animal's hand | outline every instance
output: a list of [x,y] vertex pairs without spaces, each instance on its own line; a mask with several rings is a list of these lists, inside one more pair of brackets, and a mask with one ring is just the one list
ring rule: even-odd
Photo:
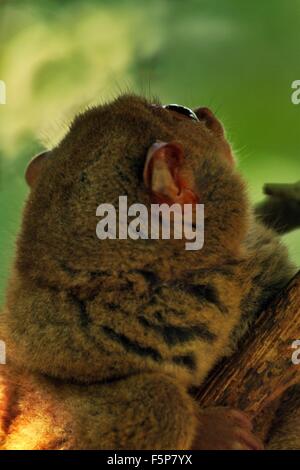
[[195,441],[192,448],[195,450],[263,450],[263,444],[252,432],[252,424],[250,418],[244,413],[240,411],[224,407],[211,407],[200,411],[199,418],[199,425]]
[[283,234],[300,227],[300,182],[292,184],[265,184],[263,190],[267,197],[255,207],[255,212],[258,218],[267,226],[274,229],[280,234]]
[[265,194],[269,196],[280,198],[287,200],[291,200],[300,202],[300,181],[296,182],[298,183],[290,184],[282,184],[278,183],[278,184],[273,183],[275,184],[268,183],[270,184],[265,184],[263,189]]

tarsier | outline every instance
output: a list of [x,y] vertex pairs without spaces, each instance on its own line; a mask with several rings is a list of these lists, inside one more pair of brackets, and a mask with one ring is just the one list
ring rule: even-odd
[[[57,147],[40,155],[30,163],[26,175],[31,190],[25,209],[5,305],[1,317],[0,338],[6,341],[7,364],[1,366],[1,449],[225,449],[300,448],[300,388],[294,386],[283,398],[266,442],[262,443],[256,436],[249,418],[241,411],[218,407],[200,409],[191,392],[192,388],[201,384],[218,361],[238,348],[239,342],[263,307],[288,281],[296,271],[276,233],[257,219],[265,219],[263,209],[257,217],[249,204],[244,182],[236,170],[234,158],[222,126],[210,110],[202,107],[190,113],[185,107],[154,104],[135,96],[125,95],[108,104],[91,109],[75,119],[67,135]],[[103,202],[117,205],[120,195],[128,196],[128,203],[203,203],[205,208],[205,242],[201,251],[184,250],[185,240],[131,240],[99,240],[96,235],[96,207]]]

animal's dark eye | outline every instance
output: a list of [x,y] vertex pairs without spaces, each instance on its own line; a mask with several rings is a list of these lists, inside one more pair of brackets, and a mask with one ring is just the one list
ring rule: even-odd
[[194,120],[199,121],[199,120],[195,113],[190,109],[184,106],[176,104],[171,104],[167,105],[164,105],[163,108],[171,110],[184,115]]

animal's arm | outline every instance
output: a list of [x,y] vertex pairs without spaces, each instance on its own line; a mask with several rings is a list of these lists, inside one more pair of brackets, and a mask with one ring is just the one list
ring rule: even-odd
[[[80,393],[74,396],[70,405],[74,414],[76,442],[72,445],[76,448],[83,449],[95,448],[102,449],[188,449],[192,444],[196,431],[196,405],[183,386],[170,377],[160,374],[150,373],[136,375],[101,386],[90,387],[85,400]],[[81,435],[85,428],[85,437]]]
[[223,408],[212,408],[201,410],[184,385],[175,378],[165,374],[148,372],[134,375],[129,377],[93,385],[76,385],[28,374],[12,373],[5,388],[6,395],[0,421],[3,432],[1,436],[0,450],[33,450],[114,449],[118,450],[149,449],[161,450],[212,449],[258,449],[262,446],[251,432],[252,425],[248,418],[239,411]]
[[267,196],[264,200],[255,207],[255,212],[258,218],[267,226],[275,230],[280,234],[284,234],[300,227],[300,182],[293,184],[266,184],[264,187],[264,192]]
[[163,374],[145,373],[122,379],[95,385],[74,385],[42,380],[26,389],[18,404],[23,412],[11,418],[5,449],[159,449],[187,449],[191,447],[196,431],[196,405],[183,386],[177,383],[175,379]]

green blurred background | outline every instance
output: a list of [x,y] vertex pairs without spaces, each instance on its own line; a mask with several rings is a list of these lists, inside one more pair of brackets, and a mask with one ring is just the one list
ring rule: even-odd
[[[261,196],[261,188],[264,182],[293,182],[300,178],[300,139],[299,135],[300,107],[291,104],[291,83],[300,77],[299,47],[300,43],[300,0],[253,0],[249,3],[238,0],[112,0],[106,1],[78,0],[66,1],[0,0],[0,79],[7,83],[7,104],[0,107],[0,303],[3,299],[4,288],[11,262],[22,209],[28,191],[23,179],[24,169],[31,156],[46,146],[54,145],[63,134],[73,114],[90,104],[113,98],[120,92],[128,89],[147,96],[158,95],[163,102],[178,102],[190,106],[208,105],[225,124],[229,136],[239,158],[239,166],[249,183],[250,197],[256,202]],[[299,231],[286,237],[292,257],[300,265]]]

